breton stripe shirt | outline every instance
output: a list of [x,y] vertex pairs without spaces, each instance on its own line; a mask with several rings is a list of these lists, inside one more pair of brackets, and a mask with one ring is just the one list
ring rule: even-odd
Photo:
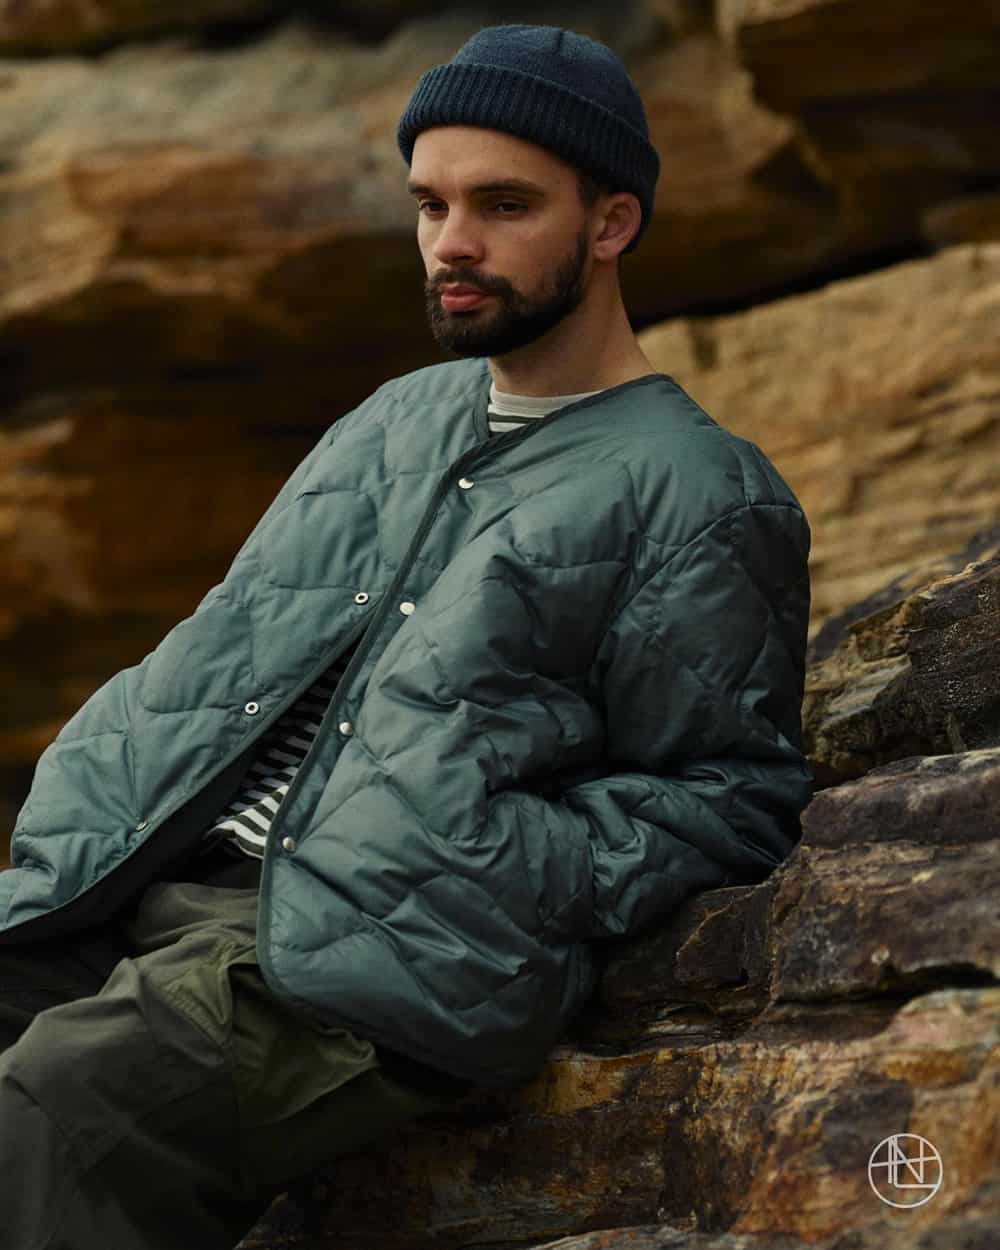
[[[248,855],[262,859],[271,823],[298,770],[312,745],[336,687],[350,660],[359,639],[318,678],[260,739],[252,761],[237,795],[205,834],[206,838],[225,838]],[[488,414],[489,433],[502,433],[543,417],[557,408],[599,393],[595,391],[561,396],[533,397],[498,392],[494,383],[491,387]]]

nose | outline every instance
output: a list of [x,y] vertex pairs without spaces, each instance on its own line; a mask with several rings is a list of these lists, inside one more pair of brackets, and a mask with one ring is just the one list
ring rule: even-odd
[[463,263],[476,263],[482,259],[482,241],[471,214],[452,207],[438,230],[432,249],[435,259],[444,266],[453,266]]

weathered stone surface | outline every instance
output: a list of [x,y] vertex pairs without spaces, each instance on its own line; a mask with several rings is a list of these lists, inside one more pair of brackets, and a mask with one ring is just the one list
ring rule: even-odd
[[927,1137],[941,1154],[949,1187],[906,1216],[909,1236],[929,1236],[940,1222],[984,1238],[996,1216],[997,1051],[1000,988],[939,991],[898,1003],[862,1004],[847,1014],[796,1004],[779,1006],[736,1037],[692,1036],[612,1054],[557,1050],[537,1081],[503,1097],[471,1095],[447,1117],[410,1125],[389,1148],[343,1158],[322,1179],[294,1190],[243,1243],[244,1247],[320,1247],[448,1250],[471,1245],[524,1246],[588,1231],[661,1222],[687,1233],[750,1234],[847,1245],[846,1235],[890,1235],[899,1216],[871,1192],[866,1165],[876,1145],[893,1132],[915,1132]]
[[[212,29],[223,23],[242,25],[274,19],[297,6],[290,0],[174,0],[166,5],[146,0],[17,0],[0,9],[0,55],[82,51],[91,52],[126,40],[179,31]],[[322,5],[323,18],[371,33],[385,33],[399,23],[438,7],[432,0],[334,0]]]
[[794,115],[804,139],[802,151],[818,179],[837,188],[844,228],[857,236],[917,242],[921,215],[933,204],[1000,177],[1000,157],[991,120],[1000,109],[1000,10],[992,0],[973,0],[950,11],[944,22],[940,6],[927,0],[884,0],[876,5],[862,0],[719,0],[719,26],[753,76],[756,99],[777,111]]
[[634,1032],[642,1011],[681,1010],[699,1004],[709,1007],[714,1016],[748,1016],[762,1009],[768,1000],[771,956],[769,950],[770,916],[776,881],[772,878],[757,886],[711,890],[687,901],[664,930],[625,942],[607,942],[597,949],[603,961],[603,977],[585,1019],[589,1037],[617,1038]]
[[961,546],[1000,515],[1000,345],[995,329],[1000,310],[1000,244],[949,248],[933,258],[909,262],[734,315],[670,320],[639,335],[644,349],[657,368],[674,376],[719,423],[759,444],[773,459],[802,502],[812,525],[813,627],[883,587],[891,578],[909,573]]
[[717,21],[724,36],[738,46],[745,63],[754,72],[758,93],[785,112],[807,101],[885,96],[928,89],[995,88],[1000,79],[1000,13],[992,0],[968,0],[943,22],[941,8],[928,0],[886,0],[875,6],[862,0],[717,0]]
[[[813,640],[803,703],[803,736],[817,784],[823,786],[861,775],[876,765],[918,754],[965,750],[1000,745],[1000,530],[991,530],[974,543],[982,554],[965,564],[967,549],[948,562],[959,569],[901,593],[898,581],[874,598],[888,602],[858,617],[855,609],[847,623],[833,619]],[[837,626],[847,624],[835,645]]]
[[965,242],[990,242],[1000,240],[1000,193],[993,192],[980,195],[968,195],[939,203],[925,212],[921,221],[922,234],[927,241],[938,247],[949,246]]
[[[178,39],[117,49],[92,62],[69,58],[6,64],[0,79],[0,198],[5,243],[0,252],[0,344],[8,388],[43,389],[53,376],[114,375],[117,355],[127,349],[132,369],[245,365],[265,370],[278,360],[314,368],[365,359],[379,361],[385,377],[398,370],[415,342],[429,359],[437,358],[423,319],[412,206],[394,129],[420,71],[452,54],[479,25],[483,14],[456,9],[401,27],[381,43],[358,43],[335,29],[295,18],[233,49],[208,49]],[[623,274],[631,314],[642,323],[697,304],[747,298],[841,264],[857,249],[838,227],[835,195],[817,183],[798,156],[794,126],[753,102],[748,75],[710,29],[664,40],[645,5],[633,2],[615,8],[550,6],[545,15],[611,42],[626,56],[646,96],[653,139],[664,154],[664,175],[639,264],[629,257]],[[106,340],[115,356],[94,352]]]
[[994,838],[982,844],[954,843],[932,846],[900,837],[888,846],[882,843],[830,848],[801,847],[795,865],[784,874],[773,903],[771,939],[775,966],[771,992],[775,1000],[828,1000],[834,996],[915,990],[972,977],[1000,979],[1000,928],[997,912],[1000,884],[1000,816],[995,816]]
[[859,847],[877,841],[889,844],[916,840],[931,849],[957,843],[972,844],[1000,838],[1000,749],[995,747],[944,755],[909,757],[868,771],[861,780],[828,787],[817,793],[802,815],[803,841],[813,848]]
[[88,50],[122,40],[166,31],[200,27],[216,22],[266,14],[280,8],[280,0],[181,0],[165,5],[148,0],[16,0],[0,9],[0,55]]
[[907,1212],[901,1212],[896,1224],[874,1223],[851,1231],[847,1240],[839,1233],[817,1240],[764,1233],[759,1235],[721,1234],[688,1232],[675,1223],[611,1229],[564,1238],[532,1247],[527,1250],[959,1250],[992,1250],[995,1243],[992,1233],[1000,1214],[1000,1182],[989,1177],[961,1212],[948,1212],[932,1226],[915,1230],[910,1225]]
[[[354,371],[389,342],[405,356],[416,342],[427,358],[429,337],[423,315],[419,260],[412,235],[412,207],[402,185],[405,167],[390,141],[369,144],[362,135],[361,98],[392,83],[401,49],[380,46],[366,55],[344,38],[291,23],[257,43],[221,52],[186,49],[182,42],[121,48],[93,64],[71,60],[25,63],[6,71],[0,153],[9,157],[0,179],[5,245],[0,251],[0,349],[9,363],[5,386],[22,394],[45,390],[54,378],[119,377],[123,353],[131,371],[249,366],[259,375],[279,367]],[[397,230],[398,238],[381,242],[376,260],[358,242]],[[385,298],[386,290],[412,293],[410,298]]]
[[768,1003],[782,1000],[819,1001],[877,993],[912,993],[970,978],[1000,980],[1000,927],[996,905],[1000,894],[1000,748],[951,755],[913,758],[870,771],[862,780],[821,790],[803,813],[803,841],[782,868],[761,885],[710,891],[688,901],[664,930],[629,942],[602,944],[603,979],[574,1036],[603,1044],[621,1045],[639,1030],[669,1028],[706,1008],[702,1015],[728,1027],[759,1013]]
[[314,419],[318,399],[301,380],[276,376],[266,380],[175,380],[168,389],[149,383],[80,387],[16,406],[0,429],[0,684],[0,758],[7,767],[32,764],[63,723],[110,674],[141,659],[177,621],[187,615],[223,572],[281,482],[315,441],[306,424]]
[[[445,1250],[482,1244],[507,1250],[565,1237],[567,1250],[634,1247],[679,1244],[742,1250],[741,1236],[759,1250],[893,1246],[986,1246],[1000,1210],[1000,1048],[1000,924],[1000,808],[989,799],[1000,780],[1000,749],[900,762],[818,795],[805,813],[803,841],[784,865],[759,886],[709,891],[688,901],[661,931],[630,943],[606,942],[602,984],[534,1080],[514,1091],[472,1091],[448,1114],[412,1125],[393,1144],[342,1159],[277,1203],[244,1245],[251,1248],[292,1246]],[[878,1142],[905,1131],[927,1137],[943,1157],[945,1183],[932,1200],[906,1213],[906,1241],[899,1240],[899,1211],[880,1202],[868,1183],[868,1161]],[[942,828],[941,812],[951,810],[957,818]],[[961,819],[978,810],[978,824]]]
[[646,102],[652,138],[662,156],[662,173],[657,189],[655,214],[635,264],[624,263],[623,284],[631,317],[640,324],[695,304],[723,304],[747,299],[800,280],[803,274],[821,275],[843,264],[857,249],[853,237],[841,229],[835,196],[814,179],[800,155],[796,125],[753,102],[751,79],[713,33],[700,31],[637,60],[632,70]]

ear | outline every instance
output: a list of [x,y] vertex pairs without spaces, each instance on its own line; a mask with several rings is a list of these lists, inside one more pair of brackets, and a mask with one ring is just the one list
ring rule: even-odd
[[642,218],[642,211],[638,198],[630,192],[616,192],[609,195],[604,202],[599,220],[603,223],[594,243],[593,255],[596,260],[613,260],[622,252],[639,230]]

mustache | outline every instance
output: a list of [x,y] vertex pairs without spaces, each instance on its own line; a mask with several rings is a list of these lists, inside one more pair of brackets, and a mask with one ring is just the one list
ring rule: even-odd
[[438,293],[443,285],[459,284],[471,287],[484,294],[510,295],[513,289],[508,281],[496,275],[482,275],[466,270],[454,269],[440,272],[425,282],[425,294],[430,295]]

